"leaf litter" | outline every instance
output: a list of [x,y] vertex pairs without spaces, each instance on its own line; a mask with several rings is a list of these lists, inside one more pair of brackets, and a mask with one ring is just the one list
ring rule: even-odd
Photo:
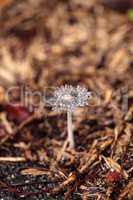
[[[133,84],[132,76],[133,72],[132,65],[133,52],[132,23],[126,14],[119,13],[103,6],[99,1],[83,1],[79,0],[65,1],[32,1],[25,0],[19,4],[16,0],[4,1],[0,1],[0,25],[1,29],[0,38],[0,179],[0,198],[5,200],[26,199],[110,199],[124,200],[133,198],[133,181],[132,177],[133,173],[133,164],[132,153],[133,139],[132,135],[133,129],[133,92],[132,88]],[[19,103],[20,95],[19,93],[14,92],[14,98],[17,99],[18,107],[13,107],[9,106],[6,98],[6,92],[9,87],[27,85],[31,91],[39,91],[43,93],[45,89],[51,88],[51,82],[53,87],[59,86],[67,84],[72,85],[83,85],[100,97],[100,101],[94,95],[94,101],[87,107],[83,110],[77,110],[74,114],[74,132],[76,147],[70,150],[66,143],[66,117],[64,113],[59,114],[41,106],[36,112],[30,113],[28,109]],[[127,95],[126,98],[128,106],[124,108],[123,99],[123,95]],[[28,99],[28,105],[32,105],[32,100]]]

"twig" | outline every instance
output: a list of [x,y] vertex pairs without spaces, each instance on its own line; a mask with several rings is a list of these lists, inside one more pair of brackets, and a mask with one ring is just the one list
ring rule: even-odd
[[25,162],[27,160],[23,157],[0,157],[0,162]]

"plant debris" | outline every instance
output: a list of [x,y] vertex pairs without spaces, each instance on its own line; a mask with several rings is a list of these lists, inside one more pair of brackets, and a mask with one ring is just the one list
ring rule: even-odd
[[[13,0],[0,0],[0,112],[0,200],[16,200],[20,199],[31,200],[51,200],[55,199],[76,200],[96,199],[107,200],[133,200],[133,194],[133,93],[133,25],[131,20],[129,20],[127,13],[120,13],[109,8],[102,4],[100,0],[65,0],[54,0],[50,1],[46,0],[40,0],[36,1],[28,0],[21,1]],[[51,96],[51,92],[56,88],[66,84],[75,87],[78,85],[85,86],[92,96],[90,100],[89,105],[84,108],[77,108],[73,114],[73,127],[75,146],[74,150],[68,147],[66,141],[67,136],[66,123],[66,117],[65,113],[61,113],[53,112],[50,107],[45,105],[45,96]]]

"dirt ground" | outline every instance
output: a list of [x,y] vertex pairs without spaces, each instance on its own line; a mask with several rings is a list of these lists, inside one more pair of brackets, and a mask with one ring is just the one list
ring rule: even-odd
[[[98,0],[88,0],[84,1],[80,0],[37,0],[39,1],[29,0],[20,1],[14,0],[1,0],[0,3],[0,200],[10,200],[23,199],[27,200],[62,199],[68,200],[72,199],[93,200],[129,200],[133,199],[133,36],[133,22],[127,11],[121,12],[112,9],[104,5]],[[27,105],[22,98],[20,90],[36,92],[43,94],[53,91],[53,87],[61,86],[66,84],[71,85],[83,85],[94,94],[88,106],[83,109],[78,109],[73,114],[74,137],[76,145],[75,149],[71,149],[66,145],[67,130],[66,113],[58,113],[43,104],[37,104],[38,100],[34,95],[27,97]],[[11,91],[10,100],[17,103],[17,105],[12,104],[7,97]]]

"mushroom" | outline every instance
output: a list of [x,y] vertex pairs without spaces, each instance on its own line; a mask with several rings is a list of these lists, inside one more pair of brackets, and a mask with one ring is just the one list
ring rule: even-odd
[[52,107],[52,110],[57,111],[66,111],[67,113],[67,127],[68,135],[67,139],[70,148],[74,148],[75,146],[73,131],[72,122],[72,114],[78,106],[79,107],[83,107],[87,105],[88,105],[88,98],[91,97],[91,92],[87,92],[89,91],[85,88],[80,86],[79,85],[75,87],[70,85],[64,85],[66,86],[57,87],[53,93],[53,97],[51,98],[49,102]]

